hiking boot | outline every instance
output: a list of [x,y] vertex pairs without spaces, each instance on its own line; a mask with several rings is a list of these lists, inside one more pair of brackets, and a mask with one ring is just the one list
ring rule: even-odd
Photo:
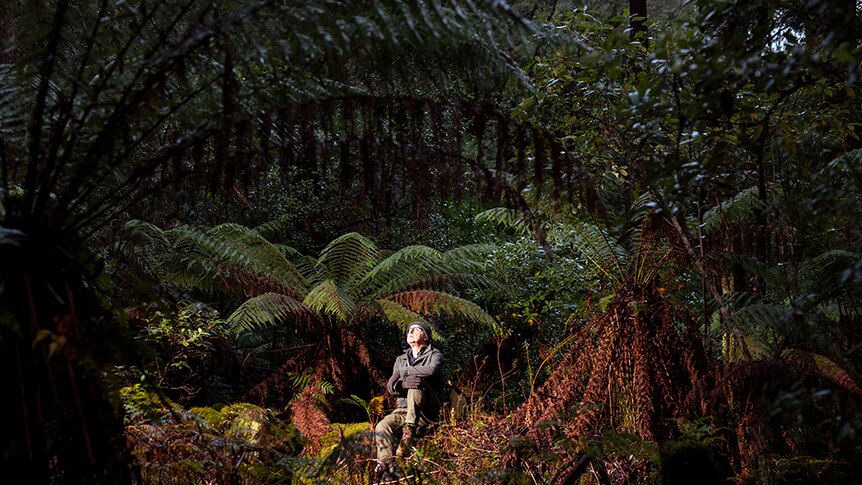
[[382,484],[387,483],[393,483],[399,480],[400,476],[395,465],[394,461],[391,457],[381,462],[378,463],[375,469],[375,473],[376,483]]
[[396,456],[403,457],[409,455],[412,444],[416,431],[414,426],[407,425],[403,427],[401,439],[396,451]]

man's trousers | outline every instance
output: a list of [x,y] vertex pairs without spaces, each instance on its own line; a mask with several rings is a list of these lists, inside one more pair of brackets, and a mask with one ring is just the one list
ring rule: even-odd
[[436,419],[440,409],[440,402],[435,392],[427,389],[407,389],[407,407],[396,409],[381,420],[375,428],[375,439],[377,447],[377,461],[382,461],[393,456],[402,434],[402,428],[406,425],[412,425],[418,428],[429,425]]

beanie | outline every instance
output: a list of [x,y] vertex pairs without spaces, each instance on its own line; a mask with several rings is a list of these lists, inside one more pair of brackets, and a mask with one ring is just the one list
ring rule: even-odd
[[410,329],[415,326],[420,327],[425,334],[427,340],[429,345],[433,343],[432,332],[431,328],[426,324],[422,322],[416,321],[409,324],[407,328],[406,334],[409,334]]

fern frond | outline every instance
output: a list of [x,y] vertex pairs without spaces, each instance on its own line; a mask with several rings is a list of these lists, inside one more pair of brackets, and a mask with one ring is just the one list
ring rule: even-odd
[[627,212],[621,225],[622,229],[618,238],[620,242],[630,248],[629,252],[638,252],[640,249],[640,244],[642,240],[642,234],[643,222],[655,208],[655,200],[649,192],[645,192],[638,197],[632,204],[631,208]]
[[496,320],[477,304],[453,295],[443,292],[426,290],[395,293],[380,300],[391,300],[416,313],[463,318],[469,321],[480,324],[496,332],[502,331]]
[[831,250],[799,263],[798,278],[801,292],[811,294],[816,293],[824,297],[831,297],[836,295],[843,289],[853,283],[843,282],[840,277],[841,273],[859,262],[862,258],[862,254],[850,251],[836,250]]
[[440,252],[430,247],[419,245],[405,247],[393,253],[375,265],[359,282],[358,287],[370,293],[373,297],[394,291],[407,285],[411,282],[424,277],[430,274],[439,272],[443,258]]
[[[767,357],[768,349],[778,341],[778,337],[782,336],[790,318],[791,308],[785,305],[760,303],[739,308],[732,313],[727,328],[737,327],[745,330],[745,335],[751,339],[755,339],[750,342],[750,348],[754,357]],[[755,355],[758,349],[762,351],[760,355]]]
[[289,296],[275,293],[266,293],[247,300],[234,311],[226,320],[227,327],[236,334],[248,331],[253,331],[278,325],[285,321],[302,322],[311,322],[315,317],[306,305]]
[[739,192],[732,199],[722,202],[720,206],[712,208],[704,213],[703,218],[703,230],[708,231],[719,227],[723,224],[737,224],[753,220],[757,211],[765,208],[764,202],[760,200],[759,195],[758,187],[750,187]]
[[812,372],[833,382],[842,388],[855,394],[862,397],[862,388],[857,379],[853,378],[848,372],[837,363],[826,356],[804,350],[791,348],[783,350],[781,357],[786,360],[802,367]]
[[429,322],[419,313],[407,308],[399,303],[395,301],[384,299],[380,299],[375,301],[380,307],[386,319],[390,322],[395,324],[401,329],[406,330],[407,326],[412,322],[419,321],[431,326]]
[[440,289],[453,291],[460,285],[470,285],[474,284],[478,287],[488,288],[497,285],[492,279],[478,275],[496,247],[488,244],[476,244],[458,247],[442,253],[426,246],[408,246],[394,253],[379,263],[363,280],[362,285],[371,297],[375,298],[404,289]]
[[227,223],[215,227],[207,233],[221,243],[211,246],[217,255],[227,261],[233,261],[256,274],[279,281],[285,284],[298,294],[302,294],[307,286],[291,262],[286,259],[282,248],[276,247],[253,230],[239,224]]
[[481,223],[490,223],[511,230],[520,235],[527,235],[532,233],[532,229],[529,224],[525,221],[518,210],[501,207],[486,210],[474,216],[475,221]]
[[321,251],[318,261],[323,268],[328,278],[336,285],[348,289],[356,285],[362,276],[374,267],[380,257],[380,251],[373,242],[358,233],[352,232],[343,235],[333,240]]
[[286,259],[291,260],[301,257],[303,255],[299,251],[291,246],[286,245],[282,244],[273,244],[273,246],[280,250],[283,255]]
[[305,293],[305,283],[294,267],[283,255],[282,249],[275,247],[250,229],[234,224],[226,224],[205,232],[189,226],[181,226],[165,231],[142,221],[132,221],[126,226],[125,235],[129,241],[137,242],[148,262],[156,268],[164,280],[181,288],[199,289],[208,292],[219,292],[253,294],[268,290],[287,294],[296,297]]
[[492,244],[470,244],[456,247],[444,252],[442,263],[447,272],[476,272],[482,270],[498,248]]
[[268,240],[280,240],[277,236],[284,232],[288,228],[293,220],[293,215],[283,215],[275,219],[259,225],[253,228],[255,232],[256,232]]
[[770,292],[776,294],[787,294],[788,286],[794,279],[791,273],[792,269],[789,265],[775,266],[771,266],[748,255],[736,253],[720,253],[709,256],[709,260],[718,261],[728,266],[735,265],[742,269],[748,274],[763,280]]
[[331,280],[327,280],[310,289],[303,302],[307,307],[320,314],[328,315],[343,323],[348,324],[352,323],[358,313],[358,307],[351,297],[347,293],[337,286]]
[[612,281],[620,286],[625,277],[628,260],[628,254],[625,248],[609,235],[607,231],[599,227],[582,221],[570,231],[571,243],[575,249],[581,253],[583,257],[587,259],[593,272]]
[[162,229],[155,225],[145,221],[134,219],[126,223],[123,229],[123,235],[126,240],[140,244],[153,245],[163,248],[169,246],[169,240],[166,234]]

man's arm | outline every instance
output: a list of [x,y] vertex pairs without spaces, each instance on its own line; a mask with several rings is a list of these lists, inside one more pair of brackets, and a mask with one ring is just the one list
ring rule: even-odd
[[394,395],[398,395],[401,391],[399,384],[399,382],[401,379],[401,375],[399,371],[398,359],[397,357],[393,366],[393,372],[387,383],[387,389],[390,394]]

